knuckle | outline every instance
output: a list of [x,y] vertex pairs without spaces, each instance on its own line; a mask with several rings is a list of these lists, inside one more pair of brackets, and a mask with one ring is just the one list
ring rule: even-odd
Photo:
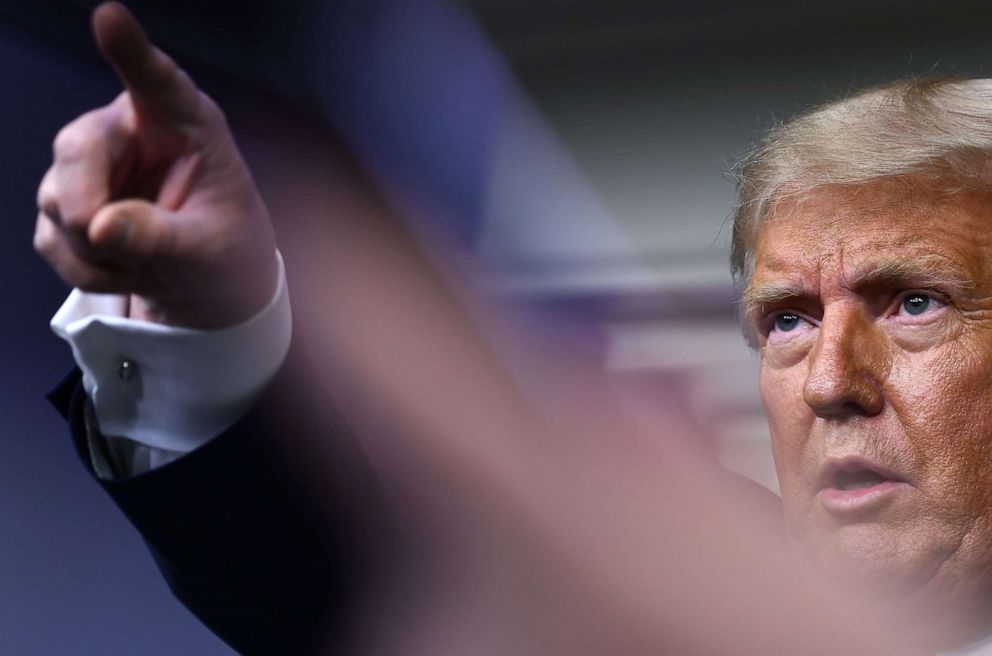
[[78,143],[78,139],[74,125],[73,123],[60,129],[53,142],[53,153],[56,159],[60,159],[70,152],[75,150]]
[[93,151],[100,148],[106,140],[106,134],[112,123],[114,118],[120,114],[122,103],[127,101],[127,92],[123,92],[117,99],[107,105],[82,114],[59,130],[53,142],[53,152],[56,158],[65,157],[71,157]]
[[36,202],[39,209],[53,208],[56,204],[57,192],[54,179],[54,168],[50,168],[46,173],[39,185],[36,196]]
[[104,147],[110,115],[116,111],[112,105],[94,110],[82,115],[61,129],[57,134],[53,143],[53,151],[56,159],[72,158],[97,152]]
[[93,149],[96,144],[96,140],[91,130],[86,129],[77,122],[61,129],[56,136],[53,145],[53,152],[56,160],[63,160],[76,158]]
[[55,241],[51,232],[39,224],[36,228],[33,237],[32,244],[35,252],[48,260],[54,251]]

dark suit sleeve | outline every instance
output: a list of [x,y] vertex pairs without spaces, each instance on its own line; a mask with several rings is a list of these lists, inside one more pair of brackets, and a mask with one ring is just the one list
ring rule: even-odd
[[[385,514],[373,478],[356,442],[314,394],[301,394],[300,379],[306,377],[306,356],[296,344],[262,400],[235,425],[205,445],[171,463],[136,477],[98,481],[141,533],[174,595],[222,639],[242,654],[297,654],[349,640],[363,588],[370,587],[377,565]],[[48,397],[68,420],[77,450],[90,471],[89,433],[96,429],[90,406],[76,370]],[[306,484],[284,456],[285,449],[306,449],[308,444],[321,446],[312,457],[333,454],[330,472],[319,485]]]

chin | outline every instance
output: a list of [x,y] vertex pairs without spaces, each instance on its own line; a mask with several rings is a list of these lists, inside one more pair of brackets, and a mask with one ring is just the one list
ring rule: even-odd
[[802,547],[813,567],[831,579],[860,596],[879,598],[893,597],[901,599],[927,589],[938,574],[943,560],[940,556],[943,550],[891,529],[872,523],[864,523],[839,527],[805,536]]
[[815,571],[840,588],[841,592],[859,601],[878,605],[879,615],[900,626],[900,633],[915,643],[948,646],[958,642],[962,643],[992,634],[992,573],[991,559],[959,551],[960,541],[949,536],[943,540],[930,529],[916,532],[868,523],[843,526],[829,531],[806,533],[801,541],[794,541]]

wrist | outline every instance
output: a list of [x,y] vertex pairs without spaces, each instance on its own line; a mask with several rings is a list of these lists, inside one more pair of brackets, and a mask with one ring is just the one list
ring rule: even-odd
[[[280,268],[274,248],[261,263],[257,258],[251,266],[229,267],[224,271],[190,276],[182,292],[156,295],[131,295],[127,314],[129,318],[165,325],[205,330],[221,329],[242,323],[261,312],[271,301],[277,290]],[[189,294],[187,290],[196,290],[196,295]]]

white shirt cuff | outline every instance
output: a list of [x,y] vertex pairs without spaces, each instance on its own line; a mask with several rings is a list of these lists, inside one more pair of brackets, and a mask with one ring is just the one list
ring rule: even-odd
[[209,441],[243,416],[277,372],[288,351],[293,327],[282,256],[277,253],[279,272],[276,292],[267,306],[251,319],[234,326],[217,330],[194,330],[126,318],[127,300],[125,296],[91,294],[74,289],[50,322],[54,332],[69,343],[76,362],[83,373],[83,384],[93,404],[100,431],[106,436],[121,436],[153,448],[184,454]]

